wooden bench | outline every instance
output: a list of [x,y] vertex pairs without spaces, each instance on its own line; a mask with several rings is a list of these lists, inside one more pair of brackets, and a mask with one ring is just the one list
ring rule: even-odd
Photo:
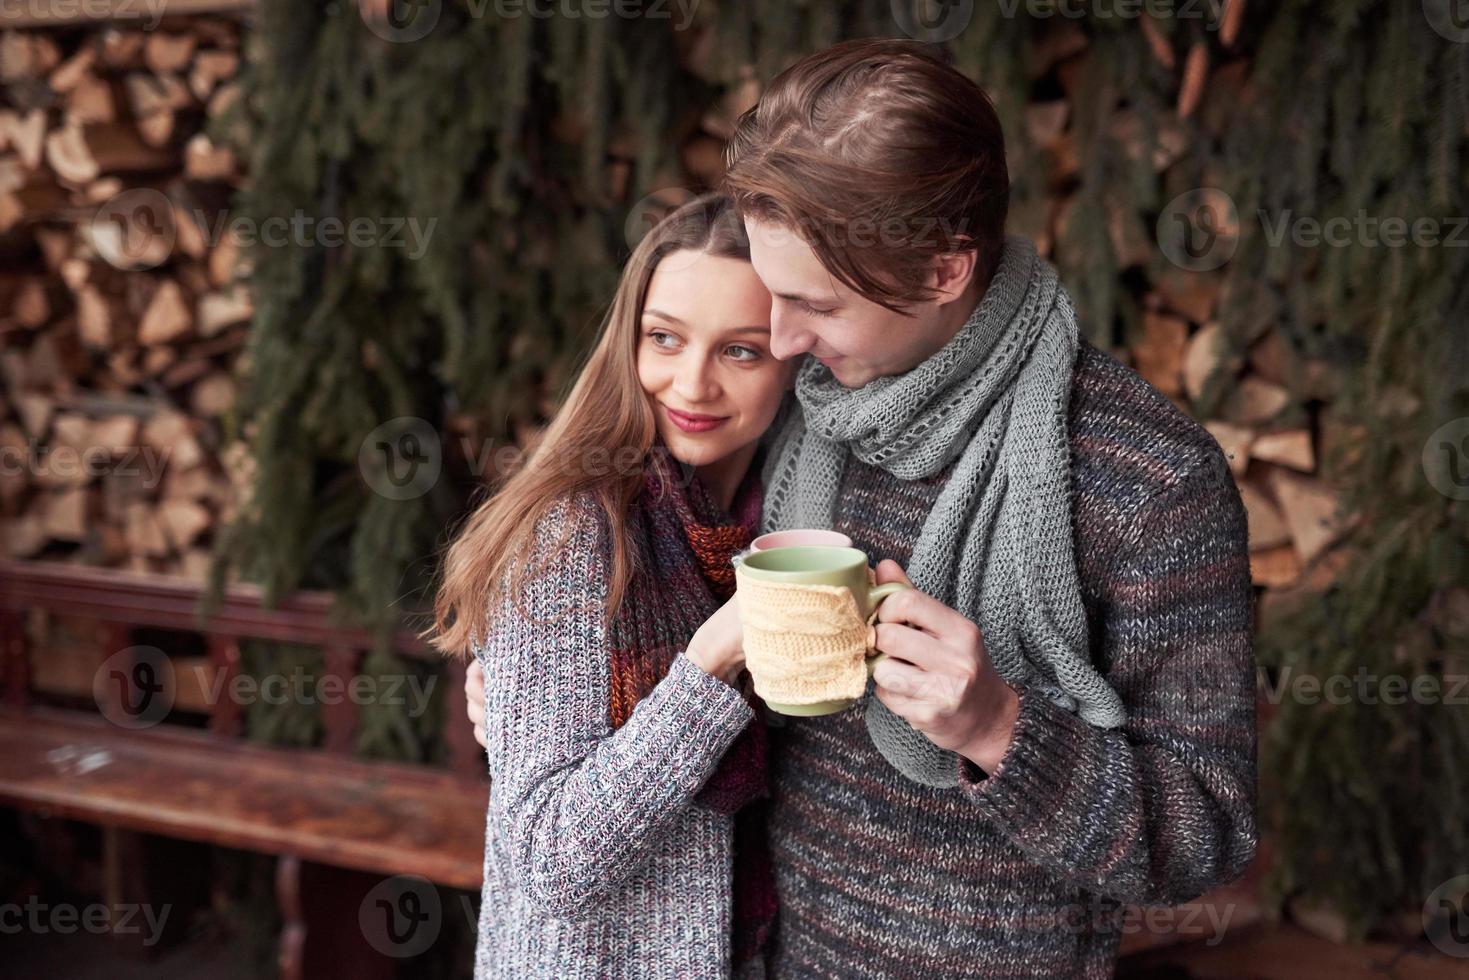
[[[243,741],[241,705],[229,696],[210,700],[207,730],[166,723],[134,730],[109,721],[102,713],[35,706],[33,650],[24,620],[30,609],[99,623],[96,664],[131,647],[133,630],[145,627],[203,633],[216,685],[229,683],[240,674],[240,640],[250,638],[319,646],[324,650],[324,674],[344,686],[355,677],[374,638],[365,631],[332,624],[330,595],[301,592],[266,610],[259,589],[244,585],[230,587],[219,609],[205,620],[199,614],[200,586],[177,578],[37,562],[0,564],[0,746],[0,805],[96,824],[115,832],[134,831],[277,856],[276,897],[285,923],[279,947],[282,977],[308,976],[307,915],[300,896],[303,861],[381,875],[416,875],[453,888],[477,890],[481,882],[488,783],[483,755],[458,707],[464,668],[453,661],[445,664],[447,769],[354,759],[357,705],[348,696],[322,700],[323,749],[269,749]],[[411,657],[438,657],[408,633],[395,638],[395,648]]]

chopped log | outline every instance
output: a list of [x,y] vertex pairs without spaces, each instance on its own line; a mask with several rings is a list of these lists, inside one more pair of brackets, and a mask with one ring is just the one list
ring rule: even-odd
[[194,96],[201,102],[207,100],[221,82],[234,76],[238,70],[239,54],[233,51],[208,50],[197,53],[189,77],[189,86]]
[[178,202],[174,202],[174,224],[176,232],[176,247],[185,254],[195,259],[204,257],[209,250],[204,231],[195,217]]
[[42,253],[44,262],[48,270],[59,272],[71,255],[74,239],[70,230],[66,229],[37,226],[33,231],[36,242]]
[[34,170],[40,166],[46,137],[46,117],[44,109],[35,109],[22,116],[13,112],[0,112],[0,125],[7,130],[10,145],[14,148],[27,169]]
[[1203,96],[1208,73],[1209,63],[1208,45],[1203,40],[1194,42],[1185,61],[1183,79],[1180,89],[1177,105],[1177,115],[1181,118],[1186,118],[1192,114],[1198,106]]
[[1252,480],[1240,484],[1239,488],[1242,500],[1247,512],[1249,532],[1249,551],[1254,552],[1291,544],[1291,534],[1279,510],[1264,492]]
[[[160,380],[165,388],[172,389],[189,385],[209,374],[215,368],[207,359],[195,356],[190,356],[175,363],[164,372]],[[179,353],[175,348],[169,348],[170,352],[175,355]]]
[[11,314],[21,326],[31,329],[39,328],[49,320],[52,314],[52,300],[45,281],[33,278],[25,281],[11,306]]
[[30,558],[41,552],[47,544],[47,535],[38,514],[27,514],[15,519],[0,521],[0,541],[4,542],[5,549],[9,557],[16,559]]
[[46,536],[57,541],[69,541],[78,542],[87,537],[87,488],[83,486],[74,486],[42,497],[41,524],[46,532]]
[[190,399],[190,407],[195,415],[211,418],[221,416],[230,410],[234,403],[236,392],[234,380],[228,373],[217,371],[202,378],[194,385]]
[[1029,63],[1031,78],[1041,78],[1053,68],[1063,62],[1074,64],[1077,56],[1081,55],[1088,47],[1089,39],[1081,27],[1070,21],[1052,19],[1041,33],[1031,41],[1033,49]]
[[1259,425],[1272,419],[1290,404],[1290,396],[1286,389],[1253,375],[1246,375],[1229,393],[1220,411],[1220,417],[1229,422],[1241,425]]
[[136,120],[138,131],[144,142],[151,146],[158,147],[166,146],[170,141],[175,131],[176,117],[172,111],[165,111],[156,113]]
[[124,87],[134,116],[140,118],[162,112],[169,112],[191,106],[193,102],[192,96],[186,84],[179,78],[173,75],[164,75],[136,72],[125,76]]
[[84,191],[84,195],[87,201],[94,204],[102,204],[121,193],[126,186],[119,177],[103,177],[87,185]]
[[1253,583],[1271,589],[1286,588],[1295,583],[1300,576],[1301,562],[1295,550],[1289,544],[1277,547],[1251,552],[1249,556],[1251,575]]
[[141,368],[147,376],[158,376],[175,364],[179,356],[175,349],[165,346],[145,348]]
[[1143,332],[1140,342],[1133,347],[1134,367],[1142,377],[1165,394],[1177,395],[1182,393],[1182,366],[1188,338],[1187,322],[1179,318],[1159,313],[1145,312],[1143,318]]
[[[0,178],[10,184],[11,190],[0,189],[0,232],[8,231],[24,222],[32,222],[49,219],[58,211],[70,204],[67,192],[57,185],[48,172],[42,170],[32,173],[18,175],[7,172]],[[4,165],[6,161],[0,159],[0,170],[9,171]],[[21,178],[19,182],[12,179],[17,176]]]
[[1169,267],[1158,279],[1155,284],[1159,300],[1165,308],[1184,316],[1194,323],[1203,324],[1211,320],[1221,291],[1221,281],[1217,274],[1209,272],[1195,272]]
[[90,124],[109,123],[115,121],[117,116],[112,87],[106,82],[89,73],[80,80],[67,97],[65,112],[68,121],[75,124]]
[[1225,454],[1232,473],[1237,478],[1246,472],[1251,456],[1251,448],[1255,435],[1254,430],[1247,427],[1234,425],[1218,420],[1209,420],[1204,423],[1205,428],[1212,434]]
[[157,414],[147,421],[143,430],[143,442],[168,454],[168,465],[188,468],[198,465],[205,457],[193,433],[191,420],[179,412],[165,411]]
[[1283,465],[1301,472],[1309,473],[1315,471],[1315,460],[1313,446],[1310,432],[1304,429],[1296,429],[1286,431],[1262,434],[1257,437],[1253,449],[1253,455],[1262,460]]
[[227,147],[217,146],[203,132],[195,135],[186,143],[184,164],[185,174],[191,179],[204,181],[228,179],[236,173],[236,164],[233,152]]
[[202,582],[208,579],[212,566],[212,556],[209,550],[202,548],[189,548],[181,555],[176,566],[175,573],[183,577]]
[[248,321],[253,315],[253,304],[247,290],[238,286],[230,290],[207,294],[200,298],[197,318],[199,335],[205,337],[213,336],[231,326]]
[[141,422],[136,416],[126,415],[116,415],[98,421],[93,425],[92,436],[95,445],[103,447],[112,455],[123,455],[137,446]]
[[92,45],[84,44],[51,74],[48,83],[52,90],[61,94],[69,93],[86,78],[94,77],[92,70],[96,60],[96,50]]
[[212,472],[208,466],[197,466],[190,469],[170,469],[163,485],[162,495],[165,500],[172,499],[224,502],[228,500],[231,492],[228,481]]
[[151,556],[162,557],[169,553],[169,545],[166,534],[153,509],[147,502],[135,501],[127,506],[125,534],[128,542],[129,549],[135,557]]
[[[0,81],[15,82],[40,78],[60,62],[60,54],[55,42],[45,35],[6,30],[0,37]],[[7,14],[7,22],[12,18]]]
[[210,282],[217,287],[229,286],[234,280],[240,259],[238,240],[232,232],[225,232],[214,245],[209,254],[208,261],[208,269]]
[[1249,364],[1254,373],[1271,382],[1280,385],[1286,385],[1288,379],[1287,372],[1292,356],[1291,352],[1278,330],[1270,329],[1249,348]]
[[46,158],[49,165],[62,179],[80,187],[104,173],[123,173],[155,171],[168,168],[172,161],[171,155],[142,141],[134,127],[126,123],[112,123],[92,126],[66,125],[46,137]]
[[1344,529],[1345,521],[1338,512],[1339,502],[1337,495],[1319,480],[1294,474],[1287,470],[1275,466],[1268,474],[1269,483],[1287,525],[1290,529],[1295,549],[1302,563],[1309,563],[1333,543]]
[[1229,356],[1226,338],[1219,323],[1209,323],[1199,330],[1191,337],[1186,347],[1182,366],[1184,389],[1190,400],[1196,402],[1200,399],[1209,380],[1219,371],[1231,374],[1237,370],[1242,360],[1238,355]]
[[1025,108],[1025,130],[1031,144],[1038,149],[1051,148],[1059,142],[1065,130],[1070,114],[1070,103],[1062,98],[1046,102],[1032,103]]
[[109,349],[113,343],[112,328],[114,317],[111,303],[95,286],[85,285],[76,294],[78,330],[83,344],[94,349],[103,350]]
[[1245,0],[1225,0],[1225,7],[1221,21],[1220,34],[1221,43],[1225,47],[1232,47],[1237,39],[1239,30],[1242,23],[1245,7]]
[[138,332],[138,342],[148,345],[169,343],[189,333],[193,328],[194,320],[192,311],[177,283],[171,279],[166,279],[157,290],[143,315]]
[[149,34],[144,46],[144,60],[149,69],[156,73],[163,74],[179,71],[185,68],[193,57],[198,39],[191,33],[172,33],[154,32]]
[[174,549],[183,549],[193,544],[212,523],[212,516],[208,510],[194,501],[181,499],[164,500],[155,511],[156,516],[170,542]]
[[142,31],[126,31],[118,30],[102,32],[101,38],[100,57],[104,65],[116,69],[140,67],[145,37]]
[[1145,12],[1139,19],[1140,26],[1145,39],[1154,58],[1166,71],[1172,72],[1176,67],[1176,57],[1170,40],[1164,36],[1153,17]]
[[34,392],[16,392],[9,396],[23,427],[30,437],[39,441],[44,439],[49,429],[51,419],[55,409],[55,402],[51,397]]

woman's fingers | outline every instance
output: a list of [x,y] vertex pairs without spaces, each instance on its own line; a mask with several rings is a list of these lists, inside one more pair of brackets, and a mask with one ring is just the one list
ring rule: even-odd
[[485,727],[484,679],[481,665],[476,661],[472,661],[467,665],[465,678],[466,712],[472,724],[476,741],[483,747],[487,748]]

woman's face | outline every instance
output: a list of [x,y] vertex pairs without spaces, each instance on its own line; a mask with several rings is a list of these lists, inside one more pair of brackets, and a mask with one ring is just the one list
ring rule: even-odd
[[748,262],[684,250],[665,256],[650,280],[642,316],[637,358],[639,380],[654,409],[659,434],[676,460],[695,467],[716,463],[758,440],[771,424],[796,366],[773,358],[769,350],[771,297]]

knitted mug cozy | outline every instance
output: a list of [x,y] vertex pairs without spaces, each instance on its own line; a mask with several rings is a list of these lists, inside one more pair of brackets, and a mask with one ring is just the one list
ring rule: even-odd
[[860,698],[865,692],[868,676],[865,663],[875,632],[860,612],[850,589],[844,586],[771,582],[755,578],[736,567],[746,662],[757,695],[774,704],[803,705],[832,700]]

